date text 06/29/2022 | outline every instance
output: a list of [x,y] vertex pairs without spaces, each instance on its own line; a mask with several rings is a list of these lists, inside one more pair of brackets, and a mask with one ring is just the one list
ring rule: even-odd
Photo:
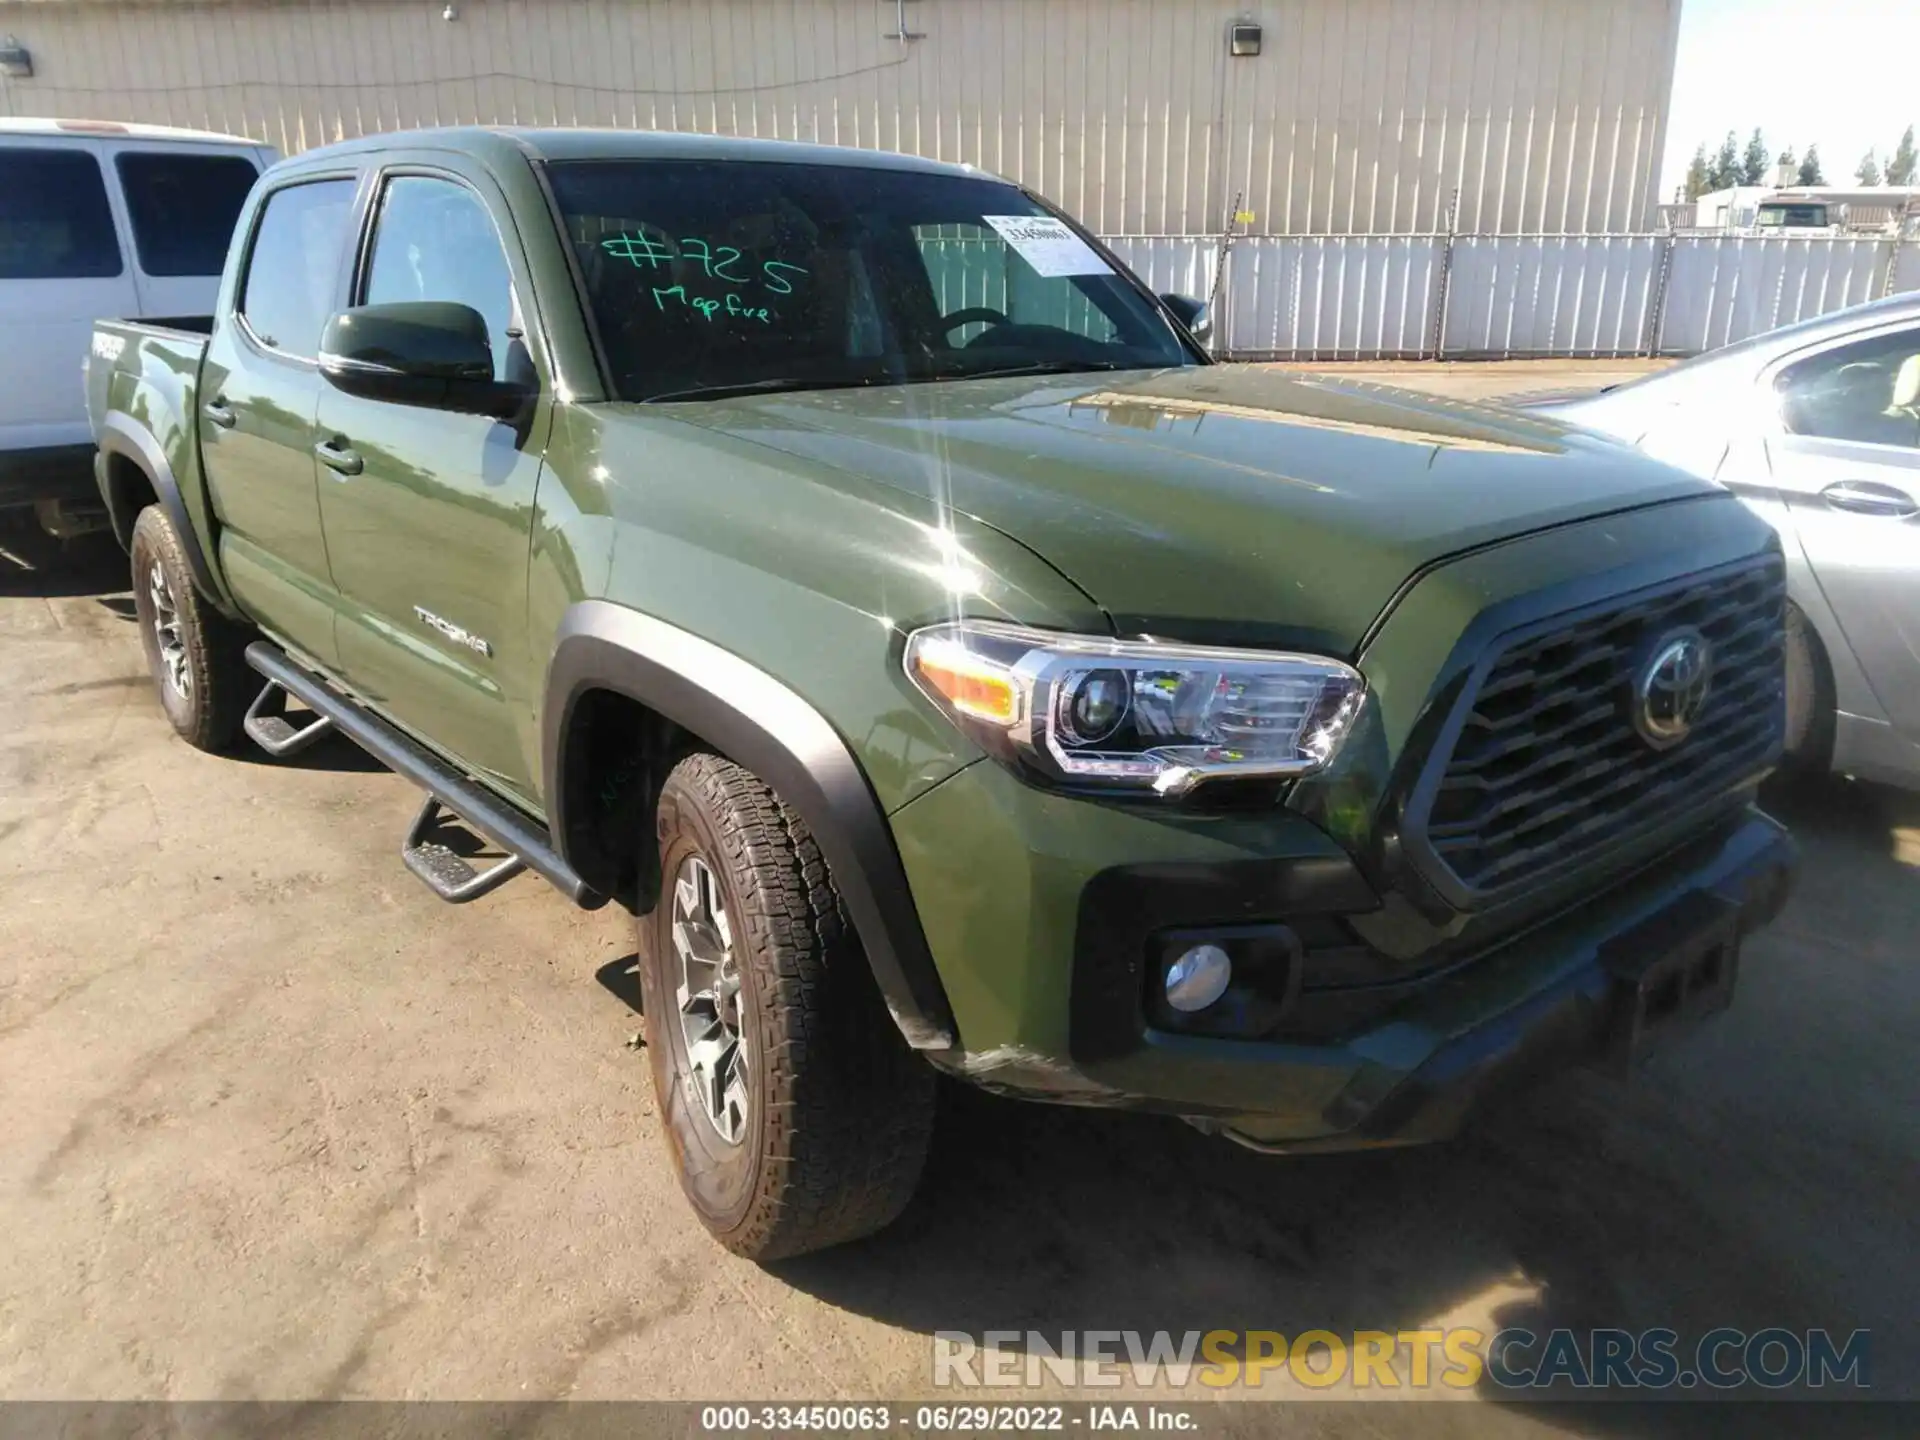
[[740,1404],[704,1406],[699,1414],[700,1431],[713,1433],[820,1431],[835,1433],[899,1431],[933,1433],[1110,1431],[1195,1432],[1201,1428],[1191,1408],[1145,1402],[1104,1404],[924,1404],[896,1403],[800,1405]]

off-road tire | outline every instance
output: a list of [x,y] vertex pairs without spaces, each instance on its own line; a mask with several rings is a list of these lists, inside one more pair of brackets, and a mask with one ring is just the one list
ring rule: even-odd
[[1795,770],[1821,774],[1830,767],[1836,704],[1830,666],[1820,639],[1801,610],[1789,601],[1785,611],[1786,764]]
[[[137,516],[130,547],[133,597],[148,667],[164,710],[175,731],[194,747],[214,754],[231,748],[238,738],[251,697],[244,651],[250,632],[218,612],[196,588],[182,542],[164,509],[152,504]],[[185,693],[171,681],[156,628],[152,575],[156,567],[162,574],[177,617],[179,642],[184,650]]]
[[[801,818],[754,774],[712,753],[695,753],[680,761],[663,785],[656,812],[663,881],[661,900],[639,923],[640,969],[648,1048],[663,1126],[687,1196],[702,1221],[727,1250],[761,1262],[790,1257],[868,1236],[893,1221],[910,1200],[923,1168],[934,1123],[934,1070],[907,1046],[882,1002],[816,843]],[[726,1143],[693,1087],[677,997],[683,964],[673,944],[674,882],[689,855],[705,860],[725,906],[740,986],[739,1032],[750,1059],[745,1087],[751,1104],[738,1144]]]

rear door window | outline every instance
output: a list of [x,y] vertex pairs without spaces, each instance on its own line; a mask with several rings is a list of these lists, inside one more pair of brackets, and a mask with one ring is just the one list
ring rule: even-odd
[[123,264],[101,170],[93,152],[75,149],[0,147],[0,280],[74,279],[110,277],[122,274]]
[[313,359],[323,326],[336,308],[344,249],[351,222],[356,182],[348,178],[295,184],[275,191],[267,200],[257,225],[239,310],[257,341],[276,352]]
[[221,273],[233,229],[258,172],[253,162],[238,156],[123,151],[115,161],[126,202],[140,268],[150,276],[216,276]]

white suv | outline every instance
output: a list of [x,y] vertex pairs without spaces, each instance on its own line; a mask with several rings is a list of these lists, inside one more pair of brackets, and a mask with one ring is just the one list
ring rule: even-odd
[[153,126],[70,120],[0,119],[0,388],[0,518],[20,507],[35,507],[43,526],[57,535],[93,528],[98,503],[81,371],[96,318],[178,319],[211,315],[233,223],[258,173],[277,158],[273,149],[240,137]]

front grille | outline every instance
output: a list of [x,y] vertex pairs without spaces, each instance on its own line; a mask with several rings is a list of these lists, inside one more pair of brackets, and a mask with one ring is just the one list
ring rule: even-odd
[[[1631,597],[1623,604],[1564,617],[1495,642],[1495,658],[1463,705],[1470,707],[1449,754],[1433,757],[1442,774],[1421,830],[1431,855],[1469,891],[1484,897],[1673,819],[1765,768],[1776,757],[1783,725],[1783,564],[1772,556]],[[1712,685],[1706,704],[1688,737],[1665,752],[1651,747],[1634,728],[1631,709],[1638,669],[1659,639],[1686,626],[1696,628],[1712,643]]]

